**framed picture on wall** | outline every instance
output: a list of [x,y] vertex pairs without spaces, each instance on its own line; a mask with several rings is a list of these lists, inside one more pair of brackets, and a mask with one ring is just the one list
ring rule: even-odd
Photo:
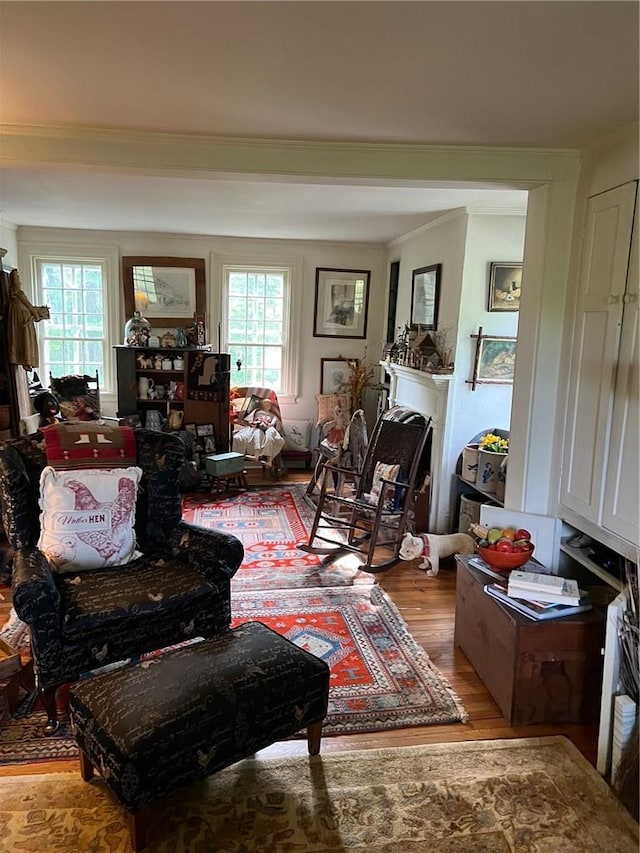
[[126,256],[122,258],[122,267],[125,310],[127,318],[133,316],[133,311],[139,311],[149,322],[152,327],[177,327],[187,325],[187,320],[193,319],[194,315],[205,316],[206,309],[205,260],[196,258]]
[[413,270],[412,277],[411,320],[412,328],[420,327],[427,330],[437,330],[437,324],[442,264],[435,264]]
[[364,270],[317,268],[314,313],[314,337],[366,338],[370,275],[370,271]]
[[466,382],[472,385],[472,391],[480,384],[512,384],[514,380],[517,338],[512,336],[504,336],[484,335],[482,327],[480,327],[477,334],[471,335],[476,341],[472,378]]
[[344,383],[346,383],[350,375],[349,363],[358,363],[358,360],[350,360],[342,358],[321,358],[321,381],[320,394],[336,394],[344,391]]
[[488,311],[519,312],[522,274],[522,263],[512,262],[492,262],[490,266]]

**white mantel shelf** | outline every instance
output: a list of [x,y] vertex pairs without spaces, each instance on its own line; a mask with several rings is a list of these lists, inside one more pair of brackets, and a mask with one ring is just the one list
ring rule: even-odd
[[395,363],[388,363],[384,360],[379,363],[386,371],[392,375],[396,374],[400,377],[403,377],[410,381],[418,382],[427,386],[433,385],[437,389],[446,387],[453,377],[454,373],[437,373],[420,370]]
[[398,364],[381,361],[381,365],[390,376],[389,404],[406,406],[415,410],[432,419],[431,490],[429,525],[429,532],[440,533],[449,532],[450,526],[452,473],[455,468],[458,452],[452,445],[451,439],[452,421],[451,413],[453,394],[449,391],[456,386],[450,382],[454,377],[453,373],[431,373]]

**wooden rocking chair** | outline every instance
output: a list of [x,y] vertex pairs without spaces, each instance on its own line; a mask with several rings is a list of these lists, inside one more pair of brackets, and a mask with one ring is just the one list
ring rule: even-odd
[[[419,413],[404,407],[395,407],[380,416],[374,428],[361,469],[355,472],[330,461],[326,462],[315,516],[308,543],[298,546],[303,550],[320,554],[337,556],[346,551],[358,554],[363,558],[362,570],[373,573],[383,571],[397,562],[402,539],[413,517],[414,496],[428,476],[431,421]],[[329,486],[347,476],[356,480],[355,493],[350,497]]]

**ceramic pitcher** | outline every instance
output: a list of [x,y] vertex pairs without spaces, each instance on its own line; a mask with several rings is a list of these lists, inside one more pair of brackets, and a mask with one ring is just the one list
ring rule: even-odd
[[160,412],[156,410],[149,410],[146,414],[145,422],[145,426],[148,430],[161,431],[162,427],[162,420]]
[[149,391],[154,388],[154,384],[155,384],[153,379],[145,376],[141,376],[138,381],[138,397],[141,399],[147,399],[149,396]]
[[172,430],[178,430],[182,428],[184,414],[182,410],[172,409],[169,415],[169,428]]

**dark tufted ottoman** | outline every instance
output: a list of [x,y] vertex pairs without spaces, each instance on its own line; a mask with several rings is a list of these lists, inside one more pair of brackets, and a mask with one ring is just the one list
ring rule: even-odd
[[320,752],[321,728],[328,704],[329,668],[323,661],[290,642],[260,623],[248,622],[222,636],[171,651],[150,660],[109,672],[76,684],[70,692],[70,716],[80,750],[81,774],[86,781],[92,778],[94,766],[130,814],[131,843],[135,851],[145,846],[145,820],[140,809],[160,796],[214,772],[306,727],[310,755]]

